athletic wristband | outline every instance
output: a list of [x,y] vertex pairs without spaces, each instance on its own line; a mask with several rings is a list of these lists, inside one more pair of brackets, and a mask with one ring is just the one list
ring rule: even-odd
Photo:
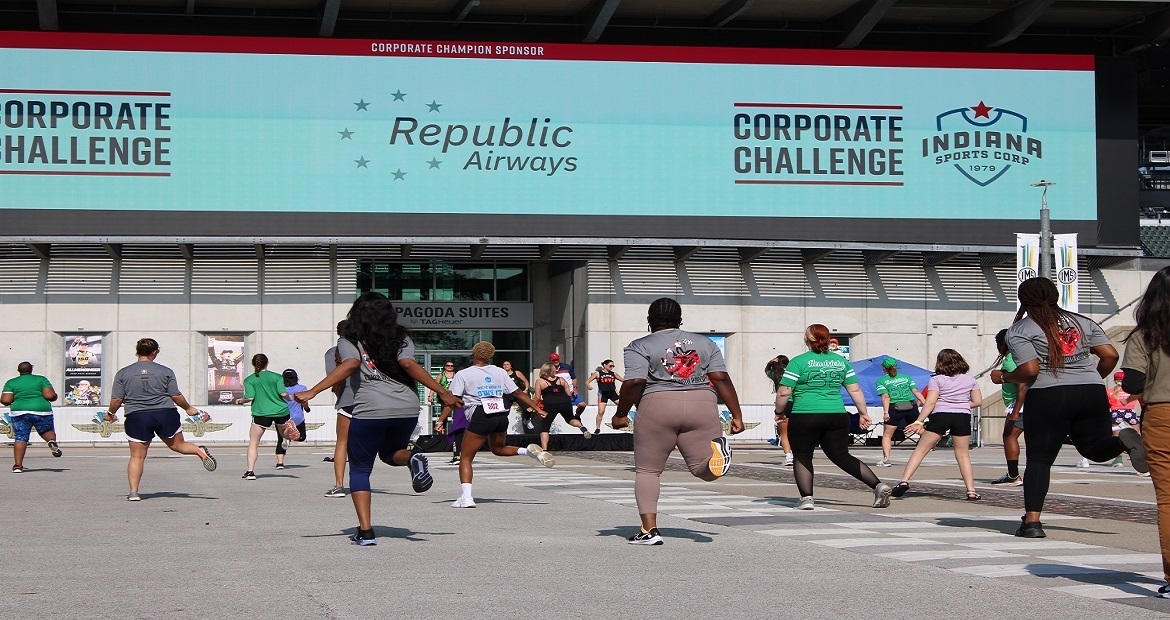
[[625,413],[615,413],[614,416],[616,418],[624,418],[628,417],[629,413],[627,412]]

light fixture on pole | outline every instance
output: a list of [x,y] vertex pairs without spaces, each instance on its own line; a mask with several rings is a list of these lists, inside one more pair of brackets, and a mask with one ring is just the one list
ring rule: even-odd
[[1043,187],[1042,198],[1042,206],[1040,212],[1040,222],[1041,226],[1040,237],[1040,249],[1039,276],[1052,280],[1053,260],[1053,237],[1051,229],[1049,210],[1047,205],[1046,196],[1048,187],[1055,185],[1055,182],[1042,180],[1036,183],[1031,184],[1032,187]]

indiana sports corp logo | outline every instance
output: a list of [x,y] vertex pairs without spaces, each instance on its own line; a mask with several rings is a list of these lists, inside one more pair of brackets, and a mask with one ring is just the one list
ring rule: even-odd
[[922,157],[932,157],[936,166],[953,167],[960,175],[983,188],[998,180],[1014,168],[1027,166],[1043,157],[1043,146],[1041,140],[1029,135],[1029,119],[1024,115],[1012,110],[990,106],[981,100],[977,105],[952,109],[936,116],[936,134],[922,140]]

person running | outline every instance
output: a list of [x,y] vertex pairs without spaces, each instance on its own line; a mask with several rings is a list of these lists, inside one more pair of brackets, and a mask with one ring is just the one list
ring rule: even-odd
[[[825,454],[839,468],[870,487],[874,492],[873,508],[889,507],[892,488],[877,477],[870,468],[848,452],[850,419],[840,392],[842,387],[846,389],[858,411],[860,428],[866,429],[871,425],[864,396],[850,362],[840,355],[829,351],[829,329],[822,324],[811,324],[805,331],[804,341],[809,351],[793,358],[784,372],[776,395],[775,410],[776,416],[789,418],[789,435],[794,455],[794,474],[800,498],[794,509],[809,510],[814,509],[813,486],[814,481],[813,452],[818,443]],[[790,417],[785,412],[789,398],[794,398],[795,402]]]
[[127,469],[129,486],[128,501],[140,501],[139,488],[148,451],[153,438],[157,436],[174,452],[200,457],[207,472],[215,471],[218,463],[205,446],[197,446],[186,441],[182,432],[182,421],[176,405],[191,416],[198,416],[204,421],[210,420],[210,416],[190,405],[178,388],[176,376],[171,369],[155,362],[160,350],[157,340],[142,337],[136,344],[137,361],[121,369],[115,374],[111,388],[111,398],[104,420],[113,424],[117,419],[117,411],[124,405],[126,409],[124,431],[128,439],[130,458]]
[[[505,445],[511,408],[504,396],[508,396],[536,409],[538,404],[509,378],[504,370],[490,363],[495,353],[494,345],[483,340],[475,344],[471,350],[472,365],[457,372],[450,385],[451,395],[463,399],[465,411],[470,411],[467,428],[463,434],[459,465],[461,495],[451,504],[455,508],[476,508],[473,493],[473,458],[487,441],[494,456],[528,455],[549,468],[555,464],[554,456],[533,443],[522,449]],[[452,406],[445,405],[435,430],[441,433]]]
[[0,394],[0,405],[10,406],[9,415],[15,438],[13,449],[14,463],[11,473],[18,474],[25,472],[23,462],[32,430],[35,429],[39,436],[46,441],[51,454],[55,457],[63,456],[56,440],[52,403],[58,396],[48,379],[42,376],[32,374],[33,366],[29,361],[22,361],[17,366],[18,376],[6,381]]
[[909,481],[923,460],[948,431],[952,438],[954,454],[966,491],[966,500],[980,500],[981,496],[975,489],[969,450],[972,431],[971,410],[982,405],[982,396],[975,379],[967,373],[971,368],[957,351],[947,348],[939,351],[936,357],[935,374],[930,380],[925,404],[918,416],[906,428],[908,433],[921,433],[916,447],[905,468],[901,480],[892,491],[893,497],[900,497],[910,489]]
[[556,367],[551,363],[545,363],[539,370],[540,375],[535,384],[535,403],[539,417],[538,424],[540,447],[544,450],[548,449],[551,427],[559,414],[569,425],[580,429],[585,439],[589,439],[593,436],[581,421],[579,416],[575,416],[572,409],[571,388],[564,378],[556,373]]
[[[308,388],[300,384],[298,375],[294,369],[285,369],[281,375],[285,388],[286,393],[290,396],[288,404],[291,419],[297,430],[300,437],[294,441],[306,442],[307,432],[305,421],[305,414],[308,408],[290,397],[294,395]],[[283,470],[285,457],[287,450],[284,437],[278,436],[275,454],[277,459],[276,470]]]
[[417,388],[419,382],[439,395],[441,403],[462,406],[462,401],[444,388],[414,360],[415,345],[406,327],[398,323],[398,314],[391,301],[382,294],[370,291],[360,296],[350,308],[343,338],[338,341],[338,353],[341,361],[333,371],[311,388],[295,395],[295,400],[306,404],[319,393],[356,374],[358,378],[348,435],[348,451],[350,470],[350,493],[358,519],[358,532],[349,538],[352,543],[361,546],[377,545],[372,525],[370,476],[376,459],[393,466],[408,467],[414,492],[423,493],[433,485],[427,457],[407,449],[418,420],[420,404]]
[[692,475],[706,481],[713,481],[729,472],[733,454],[723,431],[716,395],[724,402],[731,415],[729,434],[743,433],[744,426],[738,397],[719,347],[707,336],[681,330],[682,310],[676,299],[660,298],[650,304],[646,319],[651,333],[633,341],[624,349],[623,358],[626,376],[611,424],[615,430],[628,426],[630,409],[637,405],[637,423],[634,429],[635,495],[641,523],[640,531],[628,540],[631,545],[662,545],[664,541],[656,523],[660,488],[660,479],[672,450],[678,449]]
[[[1122,386],[1124,379],[1124,371],[1120,370],[1113,374],[1114,385],[1108,391],[1114,434],[1116,435],[1124,428],[1131,428],[1141,434],[1141,420],[1136,408],[1138,404],[1139,396],[1126,392]],[[1111,464],[1114,467],[1124,467],[1123,457],[1119,455]]]
[[451,411],[450,416],[451,423],[447,426],[444,419],[441,415],[439,420],[436,420],[435,431],[441,433],[445,432],[452,447],[452,457],[448,464],[458,464],[460,460],[462,448],[462,441],[466,430],[469,424],[465,407],[456,407]]
[[1124,372],[1122,390],[1141,397],[1143,420],[1141,439],[1156,497],[1159,536],[1165,583],[1156,591],[1156,596],[1170,599],[1170,267],[1164,267],[1154,274],[1134,312],[1136,326],[1126,339],[1125,357],[1121,365]]
[[607,358],[588,379],[586,385],[587,391],[595,380],[598,386],[597,410],[594,434],[599,434],[607,403],[611,401],[616,405],[619,400],[617,384],[623,382],[622,376],[614,371],[615,365],[613,360]]
[[881,397],[884,414],[883,434],[881,441],[883,457],[876,465],[887,468],[892,465],[890,458],[894,434],[903,429],[919,417],[919,406],[926,401],[912,378],[898,373],[898,362],[895,358],[887,357],[882,361],[881,366],[885,375],[876,380],[876,392]]
[[571,404],[577,407],[576,414],[579,418],[587,407],[584,399],[578,391],[577,382],[577,377],[572,366],[561,362],[561,358],[558,353],[554,352],[548,356],[549,362],[553,364],[557,376],[563,378],[568,385],[570,390]]
[[1007,329],[1001,329],[995,338],[999,355],[1000,368],[991,371],[990,378],[994,384],[1002,385],[1001,394],[1005,407],[1006,416],[1003,437],[1005,456],[1008,471],[1005,475],[991,482],[994,485],[1022,486],[1023,482],[1018,469],[1020,450],[1019,437],[1023,434],[1024,424],[1022,415],[1027,389],[1026,385],[1003,381],[1003,375],[1015,370],[1017,366],[1006,342]]
[[253,481],[257,479],[254,469],[258,454],[259,443],[266,429],[272,426],[277,433],[278,448],[283,440],[296,441],[300,436],[295,425],[292,421],[289,401],[293,398],[287,393],[282,376],[267,370],[269,360],[265,354],[255,354],[250,361],[255,372],[244,379],[244,397],[236,399],[236,405],[251,404],[252,425],[250,426],[247,450],[247,469],[241,479]]
[[1078,452],[1084,457],[1097,462],[1109,461],[1123,452],[1129,452],[1134,470],[1148,472],[1141,436],[1132,429],[1122,429],[1117,437],[1112,434],[1108,399],[1103,379],[1113,371],[1119,356],[1100,326],[1089,318],[1061,309],[1058,304],[1059,292],[1050,279],[1038,277],[1025,280],[1018,288],[1019,309],[1005,339],[1017,365],[1016,371],[1003,373],[1004,382],[1027,383],[1027,423],[1024,434],[1028,449],[1023,483],[1025,511],[1015,535],[1028,538],[1045,538],[1040,518],[1050,482],[1051,469],[1066,437],[1070,437]]
[[[775,431],[777,435],[776,440],[768,440],[773,445],[780,445],[784,453],[784,459],[783,466],[790,468],[793,464],[793,455],[788,430],[789,416],[792,412],[794,401],[790,398],[782,414],[775,415]],[[780,355],[767,362],[764,371],[771,383],[773,393],[775,394],[780,385],[780,381],[790,360],[786,355]]]
[[[334,486],[326,492],[325,497],[338,498],[345,497],[344,476],[347,458],[348,432],[354,401],[354,394],[359,376],[354,372],[330,387],[336,398],[335,409],[337,416],[335,429],[336,439],[333,456],[326,459],[333,463],[335,482]],[[324,354],[326,376],[330,375],[342,362],[336,344]],[[337,323],[336,331],[339,343],[344,336],[347,321],[343,320]]]

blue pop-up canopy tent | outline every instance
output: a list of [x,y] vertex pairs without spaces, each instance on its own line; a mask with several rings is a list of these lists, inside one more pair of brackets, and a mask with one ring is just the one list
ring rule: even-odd
[[[887,355],[882,355],[865,359],[851,362],[865,397],[867,405],[871,407],[881,407],[881,397],[876,393],[876,381],[885,374],[881,366],[882,361],[888,357],[898,357]],[[907,375],[913,379],[919,391],[924,391],[933,372],[919,367],[899,359],[898,370],[900,375]],[[841,393],[846,405],[852,405],[852,400],[843,387]]]

